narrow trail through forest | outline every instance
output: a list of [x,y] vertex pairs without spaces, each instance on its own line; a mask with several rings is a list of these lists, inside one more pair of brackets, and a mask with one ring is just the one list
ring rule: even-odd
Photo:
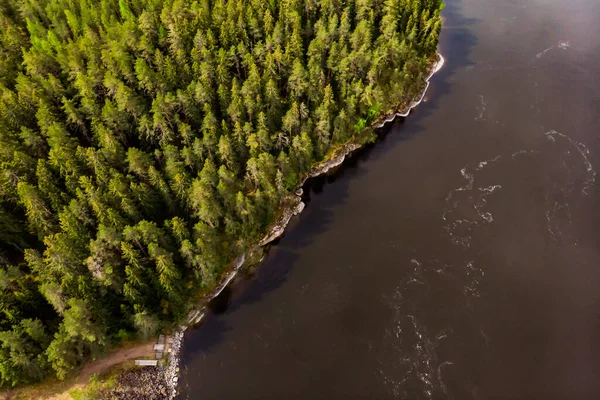
[[[92,375],[97,374],[101,374],[115,366],[131,360],[149,357],[154,355],[153,347],[155,340],[149,342],[138,344],[134,346],[120,349],[112,353],[101,359],[86,364],[77,378],[73,380],[71,384],[66,386],[62,383],[57,383],[55,387],[44,386],[42,390],[27,388],[27,392],[23,392],[29,398],[39,398],[40,395],[49,400],[71,400],[70,391],[84,387],[89,381]],[[4,393],[0,393],[0,400],[8,400],[15,399],[17,395],[22,393],[22,389],[15,389]]]

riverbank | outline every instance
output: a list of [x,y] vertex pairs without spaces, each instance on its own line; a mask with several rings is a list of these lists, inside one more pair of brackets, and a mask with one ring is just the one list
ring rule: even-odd
[[[266,235],[254,245],[250,246],[248,251],[236,258],[222,282],[211,294],[200,301],[189,313],[184,323],[180,325],[174,336],[178,338],[178,350],[183,343],[183,334],[188,327],[198,324],[204,316],[204,310],[209,301],[217,297],[237,275],[240,269],[250,264],[254,253],[263,253],[262,248],[268,245],[282,236],[292,217],[302,212],[305,206],[301,198],[303,191],[303,187],[308,179],[323,175],[342,164],[348,156],[365,145],[368,141],[368,136],[363,132],[331,152],[327,159],[317,164],[306,174],[301,179],[294,190],[282,202],[280,217],[274,222]],[[425,85],[420,92],[397,111],[385,114],[373,122],[371,129],[377,129],[392,121],[397,117],[407,117],[412,109],[418,106],[423,100],[430,85],[430,79],[443,67],[445,60],[441,54],[436,53],[436,60],[432,62],[431,66],[425,79]],[[165,375],[169,394],[168,399],[174,399],[177,393],[178,374],[180,358],[179,353],[174,348],[169,357],[167,371]]]
[[[180,354],[184,333],[187,329],[200,323],[205,315],[204,311],[209,302],[218,296],[234,280],[241,269],[260,263],[264,257],[265,247],[282,236],[292,217],[301,213],[305,206],[302,200],[303,188],[307,180],[326,174],[343,164],[346,158],[369,142],[371,129],[383,127],[386,123],[394,121],[396,117],[405,117],[422,102],[429,87],[431,77],[442,68],[445,59],[437,53],[437,59],[433,61],[427,75],[423,89],[413,99],[406,102],[399,111],[387,113],[374,121],[371,127],[344,144],[331,151],[326,160],[317,164],[301,178],[295,189],[282,202],[279,216],[271,226],[266,235],[249,246],[247,251],[237,257],[223,274],[223,277],[213,291],[201,298],[189,312],[183,323],[179,325],[172,335],[171,351],[168,355],[167,365],[165,371],[150,367],[142,369],[127,370],[118,376],[118,389],[111,393],[116,396],[126,396],[128,392],[132,397],[115,397],[119,398],[135,398],[136,394],[144,393],[147,397],[150,392],[144,392],[143,382],[154,382],[156,376],[160,376],[164,381],[164,386],[155,384],[156,391],[152,391],[152,398],[174,399],[177,394],[179,375]],[[113,355],[85,366],[78,380],[65,385],[61,384],[62,390],[51,396],[21,397],[26,399],[31,398],[70,399],[69,391],[84,387],[92,374],[102,374],[108,369],[125,361],[141,357],[136,355],[123,359]],[[115,354],[128,351],[129,349],[118,350]],[[131,390],[126,390],[129,381],[131,385]],[[83,373],[92,369],[92,373]],[[104,361],[104,367],[99,367]],[[106,364],[108,359],[113,360]]]

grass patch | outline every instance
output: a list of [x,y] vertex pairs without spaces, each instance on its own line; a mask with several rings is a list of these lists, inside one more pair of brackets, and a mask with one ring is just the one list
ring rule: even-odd
[[102,391],[113,388],[117,385],[120,374],[128,370],[136,368],[134,362],[135,361],[129,361],[110,368],[102,374],[93,374],[90,378],[89,382],[85,387],[72,389],[68,393],[73,400],[95,400],[99,399]]

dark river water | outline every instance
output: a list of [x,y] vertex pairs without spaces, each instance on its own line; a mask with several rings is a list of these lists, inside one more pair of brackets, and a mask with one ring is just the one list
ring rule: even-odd
[[600,0],[447,0],[439,49],[446,59],[445,67],[433,78],[425,101],[409,117],[382,130],[380,141],[351,158],[336,175],[311,182],[307,192],[307,209],[294,221],[252,279],[236,283],[221,301],[230,306],[208,316],[200,328],[186,332],[182,358],[181,399],[600,399],[600,203],[600,123]]

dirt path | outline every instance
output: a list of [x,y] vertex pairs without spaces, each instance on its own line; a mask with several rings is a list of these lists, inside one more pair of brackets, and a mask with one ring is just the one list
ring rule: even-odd
[[133,359],[150,357],[154,355],[153,346],[155,342],[151,342],[142,344],[129,348],[122,349],[115,352],[102,359],[90,363],[86,365],[80,374],[75,385],[83,386],[88,382],[90,377],[94,374],[98,374],[103,372],[114,366]]
[[153,346],[155,341],[144,343],[130,347],[124,348],[111,353],[104,358],[86,364],[78,377],[72,380],[72,383],[61,382],[54,384],[44,384],[37,388],[27,388],[10,391],[6,393],[0,393],[0,400],[9,400],[14,398],[18,395],[24,396],[18,398],[29,399],[66,400],[72,400],[68,392],[74,389],[84,387],[88,382],[90,378],[93,374],[100,374],[117,365],[133,359],[146,358],[154,356]]

